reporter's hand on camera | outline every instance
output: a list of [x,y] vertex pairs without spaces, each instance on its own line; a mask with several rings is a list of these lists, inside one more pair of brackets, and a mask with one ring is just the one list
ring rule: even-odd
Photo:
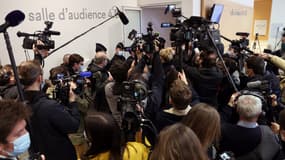
[[279,134],[280,129],[280,125],[279,124],[275,122],[271,122],[271,126],[270,126],[272,131],[274,132],[272,133]]
[[235,92],[237,93],[233,93],[228,103],[228,106],[233,107],[235,107],[237,98],[240,94],[239,92]]
[[261,53],[257,54],[258,56],[266,60],[270,59],[269,58],[269,54],[265,53]]
[[74,82],[70,82],[69,98],[69,102],[72,103],[70,102],[75,102],[76,96],[76,95],[73,90],[75,90],[77,86],[76,85]]
[[44,46],[44,43],[42,41],[38,40],[37,40],[36,44],[33,45],[33,50],[36,55],[38,54],[41,55],[42,59],[43,58],[47,57],[49,53],[47,49],[38,49],[37,45],[38,46]]

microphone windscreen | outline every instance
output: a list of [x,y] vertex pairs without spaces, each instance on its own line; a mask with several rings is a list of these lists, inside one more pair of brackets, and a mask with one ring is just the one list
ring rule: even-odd
[[250,82],[247,83],[247,87],[253,89],[254,88],[258,88],[262,85],[262,81],[258,81],[260,80],[256,81]]
[[120,19],[123,24],[126,25],[130,22],[129,21],[125,14],[119,10],[119,9],[117,6],[117,11]]
[[20,10],[16,10],[11,12],[5,17],[5,21],[10,25],[8,26],[16,26],[22,22],[25,18],[25,14],[21,11]]

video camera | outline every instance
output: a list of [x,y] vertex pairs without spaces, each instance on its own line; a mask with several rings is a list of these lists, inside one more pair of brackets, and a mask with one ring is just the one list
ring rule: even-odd
[[146,34],[138,34],[136,30],[133,29],[129,34],[128,38],[131,40],[135,40],[134,41],[130,47],[125,47],[125,50],[130,51],[136,51],[138,50],[142,52],[149,53],[154,53],[155,51],[155,46],[158,46],[160,49],[164,47],[165,41],[163,38],[159,37],[159,33],[155,33],[153,30],[151,21],[150,23],[149,21]]
[[10,71],[9,71],[3,67],[3,68],[0,69],[0,86],[5,86],[9,84],[10,80],[10,77],[14,74]]
[[171,27],[172,28],[170,34],[170,39],[173,43],[171,45],[175,47],[180,46],[184,44],[188,44],[189,42],[193,42],[194,48],[199,48],[207,46],[211,46],[213,45],[207,33],[207,29],[210,29],[209,30],[213,36],[215,44],[216,43],[217,44],[221,43],[219,30],[213,28],[209,28],[208,25],[212,23],[211,22],[201,17],[195,16],[193,16],[183,21],[177,20],[176,19],[176,24],[166,23],[162,23],[161,26],[163,28],[167,28]]
[[73,82],[76,83],[77,88],[72,91],[77,95],[80,96],[84,93],[84,85],[87,84],[86,78],[87,78],[91,77],[92,73],[90,72],[80,72],[80,73],[70,76],[65,76],[65,75],[60,73],[58,74],[57,75],[56,79],[53,79],[52,82],[55,86],[55,87],[52,98],[58,101],[64,105],[68,105],[69,103],[69,94],[70,86],[69,82]]
[[[53,22],[49,21],[45,21],[44,23],[46,26],[47,27],[43,30],[45,31],[38,31],[33,34],[21,32],[17,32],[17,36],[20,37],[24,37],[23,43],[22,47],[25,49],[33,49],[33,45],[36,45],[36,48],[40,50],[44,49],[48,50],[50,49],[54,49],[55,45],[55,43],[52,39],[51,41],[51,35],[60,35],[60,32],[56,31],[49,30],[52,28]],[[37,40],[40,40],[43,44],[44,45],[37,44]],[[33,37],[32,39],[29,37]]]
[[243,32],[237,32],[236,35],[242,37],[238,40],[232,40],[231,42],[231,46],[235,51],[239,52],[243,50],[248,48],[249,43],[249,39],[247,38],[249,35],[249,33]]
[[[146,106],[146,102],[144,101],[147,97],[149,93],[148,89],[147,91],[147,87],[143,82],[136,80],[132,80],[134,81],[127,81],[123,82],[122,89],[122,93],[119,97],[117,105],[118,107],[118,111],[120,111],[122,116],[122,127],[126,136],[129,140],[134,140],[135,134],[141,126],[141,123],[143,123],[143,114],[141,110]],[[138,109],[138,106],[143,107],[140,109]]]

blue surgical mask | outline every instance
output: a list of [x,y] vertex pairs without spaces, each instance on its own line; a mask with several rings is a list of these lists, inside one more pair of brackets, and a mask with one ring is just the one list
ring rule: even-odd
[[13,144],[13,152],[10,152],[6,151],[9,156],[15,157],[23,153],[28,150],[28,149],[30,146],[30,136],[28,132],[27,133],[19,137],[12,142]]
[[81,73],[84,69],[84,66],[82,65],[80,65],[80,71]]

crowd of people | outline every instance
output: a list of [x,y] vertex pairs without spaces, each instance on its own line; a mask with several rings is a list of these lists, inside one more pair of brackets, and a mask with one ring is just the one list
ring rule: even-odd
[[[83,159],[98,160],[148,160],[186,160],[190,159],[201,160],[213,160],[217,159],[228,160],[236,159],[245,160],[280,160],[285,159],[285,112],[283,108],[285,103],[283,90],[280,86],[281,73],[277,72],[275,68],[285,70],[285,61],[282,57],[285,52],[283,48],[272,54],[262,53],[248,56],[243,60],[244,65],[240,69],[240,52],[232,48],[223,54],[223,61],[218,57],[216,51],[208,46],[201,47],[199,52],[184,51],[182,63],[174,48],[163,48],[154,46],[151,53],[146,52],[138,46],[128,51],[131,55],[124,57],[123,53],[125,48],[121,42],[116,45],[114,56],[109,60],[107,49],[101,44],[96,44],[96,49],[94,57],[86,69],[90,74],[84,74],[84,57],[77,53],[64,55],[62,64],[55,66],[43,66],[50,67],[50,75],[48,80],[44,80],[42,62],[48,51],[34,48],[35,60],[21,62],[17,67],[18,73],[14,73],[10,64],[0,67],[0,160],[10,160],[21,159],[21,155],[28,154],[28,159],[67,160]],[[24,99],[20,99],[14,75],[19,74]],[[229,77],[234,81],[229,81]]]

